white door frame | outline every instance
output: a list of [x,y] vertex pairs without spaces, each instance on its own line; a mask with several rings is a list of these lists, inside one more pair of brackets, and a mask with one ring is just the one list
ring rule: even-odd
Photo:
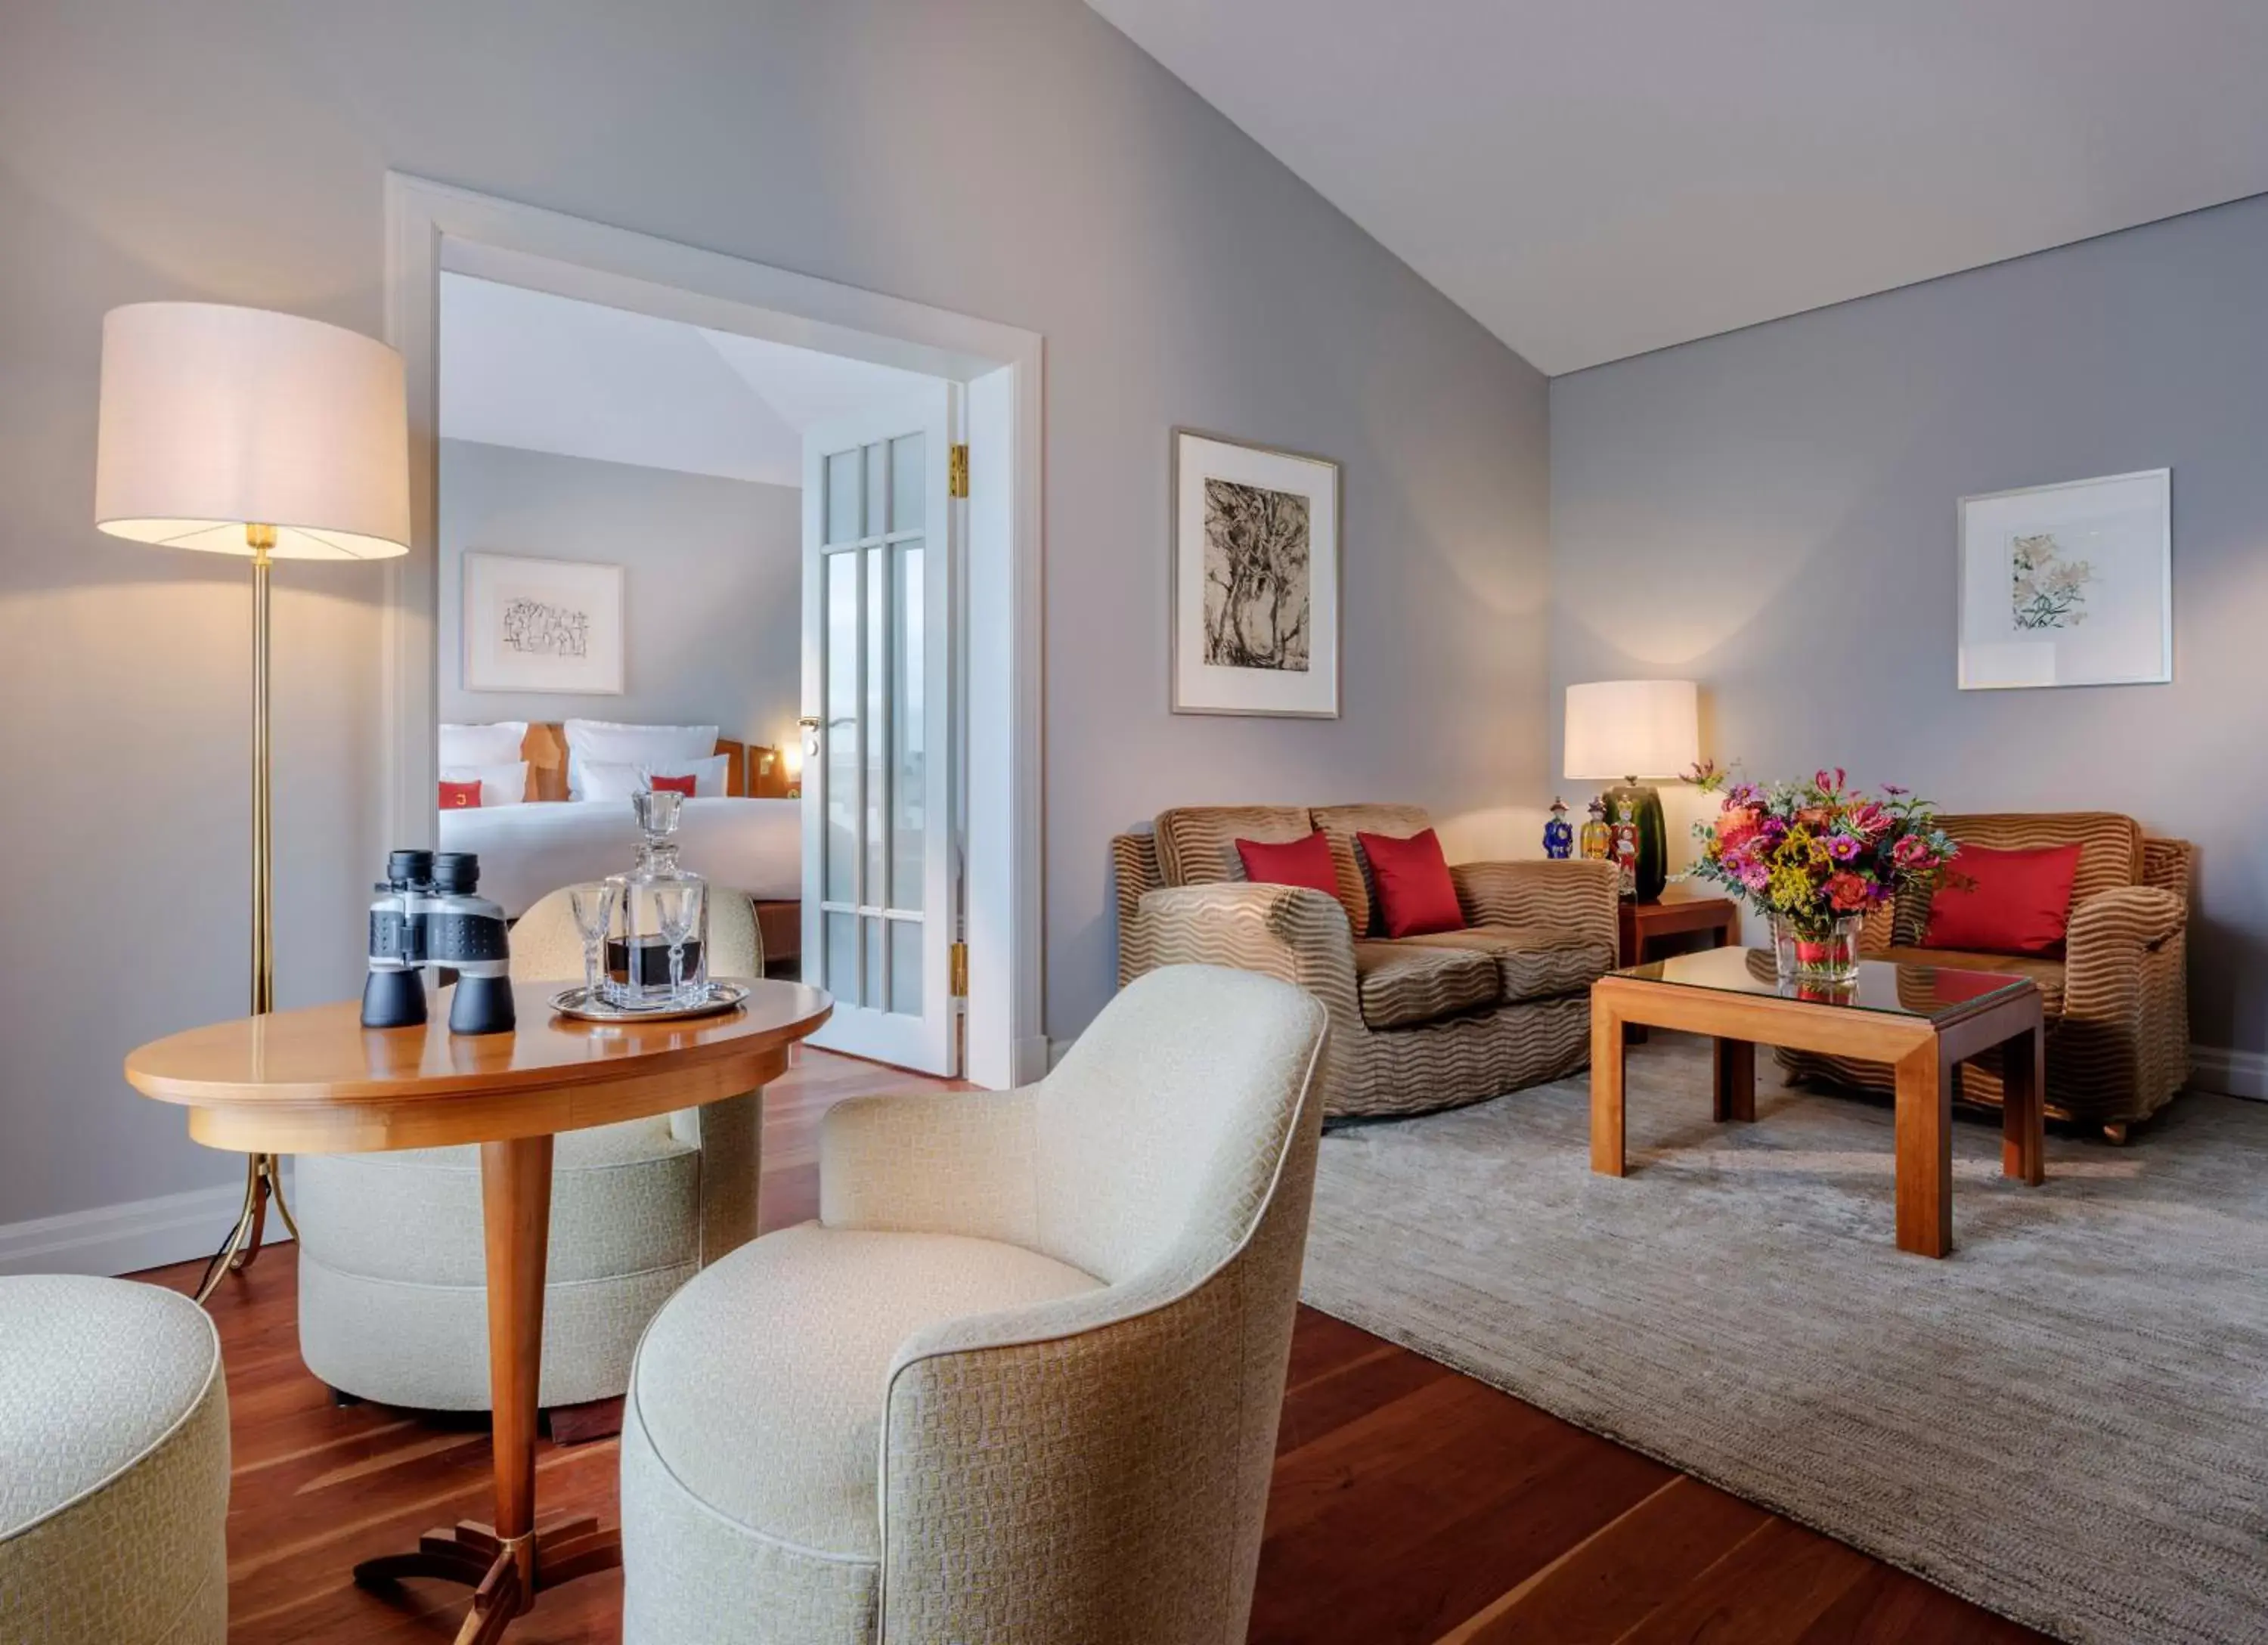
[[438,278],[444,269],[943,377],[967,384],[971,464],[968,572],[967,930],[970,950],[966,1076],[988,1087],[1025,1083],[1044,1073],[1042,723],[1042,340],[1039,334],[391,172],[386,178],[385,338],[406,358],[411,457],[412,552],[387,563],[381,664],[385,839],[395,845],[431,845],[437,829],[438,572]]

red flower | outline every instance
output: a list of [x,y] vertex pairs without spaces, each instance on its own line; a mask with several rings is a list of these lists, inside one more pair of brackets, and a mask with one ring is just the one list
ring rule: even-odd
[[1939,858],[1919,837],[1909,835],[1899,839],[1892,848],[1892,859],[1899,868],[1914,873],[1926,872],[1939,866]]
[[1874,887],[1860,875],[1845,873],[1833,874],[1827,882],[1826,889],[1831,905],[1838,913],[1861,912],[1874,901]]

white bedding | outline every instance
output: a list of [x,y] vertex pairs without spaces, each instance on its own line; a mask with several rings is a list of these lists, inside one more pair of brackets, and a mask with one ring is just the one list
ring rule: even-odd
[[[508,918],[516,918],[549,890],[625,871],[634,864],[640,837],[628,801],[571,801],[439,811],[438,845],[442,851],[477,852],[481,861],[480,893],[500,904]],[[681,865],[707,877],[713,886],[735,888],[759,900],[798,898],[800,894],[800,801],[788,799],[693,798],[683,804],[679,835]]]

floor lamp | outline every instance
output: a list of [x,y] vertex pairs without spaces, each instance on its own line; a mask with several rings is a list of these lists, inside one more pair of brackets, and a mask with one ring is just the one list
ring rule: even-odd
[[[95,522],[104,533],[153,544],[249,557],[252,562],[253,685],[251,1013],[274,1009],[269,632],[269,567],[276,559],[369,560],[406,555],[409,538],[405,379],[401,356],[375,340],[323,322],[269,311],[200,303],[144,303],[112,310],[103,324]],[[208,1268],[195,1297],[205,1301],[224,1274],[257,1258],[269,1199],[297,1237],[274,1154],[249,1155],[240,1215]]]

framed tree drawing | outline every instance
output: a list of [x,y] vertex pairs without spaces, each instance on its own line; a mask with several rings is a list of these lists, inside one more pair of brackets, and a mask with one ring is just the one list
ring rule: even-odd
[[2173,679],[2169,468],[1965,498],[1959,504],[1958,686],[1965,690],[2167,682]]
[[1336,718],[1340,713],[1341,474],[1336,462],[1183,430],[1173,434],[1174,533],[1171,585],[1171,708],[1174,712]]
[[468,550],[463,557],[464,686],[467,690],[524,691],[605,695],[624,691],[623,571],[620,565],[530,558]]

